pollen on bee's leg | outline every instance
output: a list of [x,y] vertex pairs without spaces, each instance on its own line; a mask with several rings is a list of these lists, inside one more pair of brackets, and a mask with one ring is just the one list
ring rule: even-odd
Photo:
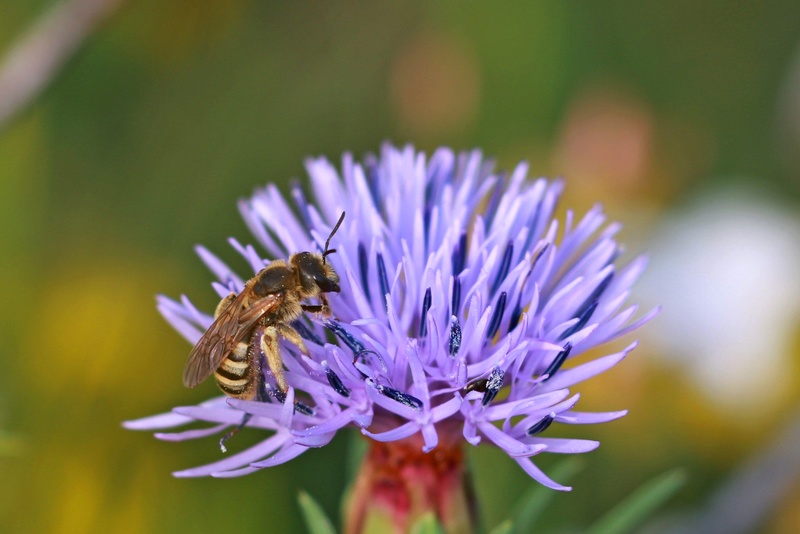
[[228,440],[240,431],[249,421],[252,417],[252,413],[245,413],[241,422],[241,423],[232,430],[228,432],[221,438],[219,442],[220,448],[223,453],[227,453],[227,449],[225,446],[226,441]]
[[298,347],[301,353],[306,356],[310,354],[306,345],[301,335],[293,327],[286,324],[279,324],[278,326],[280,334],[282,337]]
[[261,338],[261,349],[265,356],[268,366],[274,377],[278,387],[282,391],[286,391],[288,387],[283,368],[283,363],[279,348],[278,340],[279,332],[276,326],[272,325],[265,328],[263,336]]

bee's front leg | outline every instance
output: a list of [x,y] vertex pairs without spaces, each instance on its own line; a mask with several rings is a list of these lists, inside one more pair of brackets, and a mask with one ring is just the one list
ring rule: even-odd
[[319,314],[326,318],[331,316],[331,313],[327,298],[323,292],[319,296],[321,303],[320,305],[302,305],[302,309],[306,312]]
[[295,329],[287,324],[279,324],[278,326],[280,334],[282,337],[298,347],[301,353],[306,356],[310,354],[306,345],[303,339]]

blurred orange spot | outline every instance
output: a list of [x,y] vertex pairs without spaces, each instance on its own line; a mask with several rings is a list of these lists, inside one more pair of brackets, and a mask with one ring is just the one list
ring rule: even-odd
[[454,130],[467,124],[474,116],[478,107],[480,78],[478,62],[465,43],[451,36],[437,35],[426,35],[417,37],[405,45],[398,54],[392,67],[391,78],[391,98],[399,116],[400,123],[414,135],[437,134]]
[[639,189],[650,171],[653,146],[653,119],[650,111],[634,99],[622,93],[605,90],[594,90],[578,98],[572,105],[567,115],[556,151],[555,159],[558,170],[570,178],[571,183],[581,181],[585,186],[606,188],[610,186],[621,192],[631,192]]

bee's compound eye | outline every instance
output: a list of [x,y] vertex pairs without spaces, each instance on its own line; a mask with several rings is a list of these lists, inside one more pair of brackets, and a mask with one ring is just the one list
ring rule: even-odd
[[308,290],[318,289],[322,292],[339,292],[338,278],[331,268],[323,263],[321,255],[304,252],[296,255],[294,261],[299,271],[304,287]]

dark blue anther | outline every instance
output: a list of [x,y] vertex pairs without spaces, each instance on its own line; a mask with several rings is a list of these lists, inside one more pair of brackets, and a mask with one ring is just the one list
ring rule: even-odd
[[505,372],[499,368],[495,367],[492,370],[487,380],[485,387],[486,388],[481,402],[483,406],[486,406],[494,400],[503,385],[504,376]]
[[377,264],[381,294],[384,302],[384,306],[386,306],[388,312],[388,307],[386,303],[386,295],[388,295],[390,291],[388,278],[386,268],[382,254],[378,252],[377,257]]
[[458,276],[454,277],[453,285],[451,303],[451,315],[459,316],[459,314],[461,295],[461,284],[460,280]]
[[432,301],[431,288],[427,288],[423,299],[421,315],[419,329],[419,338],[424,338],[427,334],[427,313],[431,306]]
[[547,415],[533,425],[527,430],[527,434],[531,436],[539,434],[546,430],[552,423],[555,418],[551,415]]
[[449,340],[449,355],[452,357],[456,356],[460,348],[462,340],[462,333],[460,325],[458,320],[456,316],[451,316]]
[[[382,369],[386,370],[386,363],[378,352],[368,349],[349,332],[345,329],[336,321],[330,319],[324,322],[325,327],[332,331],[354,354],[353,363],[355,363],[359,358],[363,358],[367,363],[367,354],[373,354],[379,360]],[[368,377],[356,367],[360,374],[365,378]]]
[[313,409],[302,403],[297,400],[294,404],[294,412],[309,416],[313,416],[315,413]]
[[423,235],[425,250],[428,250],[429,240],[429,231],[432,212],[432,207],[426,205],[423,212]]
[[362,242],[359,242],[358,247],[358,256],[362,288],[367,299],[367,300],[371,300],[368,276],[368,258],[366,248]]
[[381,394],[406,406],[416,410],[420,410],[424,403],[419,399],[395,389],[386,386],[376,385],[376,387]]
[[499,172],[496,177],[496,181],[492,189],[492,193],[488,201],[484,210],[484,215],[485,219],[490,222],[495,218],[498,205],[506,190],[507,176],[505,172]]
[[577,309],[576,314],[578,317],[582,316],[589,307],[594,303],[599,300],[600,297],[608,287],[614,276],[614,272],[612,271],[605,277],[603,279],[594,290]]
[[486,335],[486,339],[492,339],[497,333],[501,324],[506,305],[507,296],[507,292],[502,292],[498,298],[494,312],[490,320]]
[[528,250],[534,240],[539,240],[539,233],[537,230],[539,217],[541,210],[541,202],[537,202],[532,214],[528,222],[528,226],[527,227],[529,231],[523,245],[521,250]]
[[576,324],[569,328],[559,336],[559,341],[563,340],[567,338],[576,332],[580,331],[588,322],[591,316],[597,307],[599,302],[595,300],[586,308],[578,318],[578,322]]
[[547,375],[543,382],[548,380],[553,377],[558,370],[559,370],[566,360],[572,348],[572,344],[567,342],[564,346],[562,351],[558,353],[554,359],[550,364],[546,370],[544,371],[543,375]]
[[317,345],[324,345],[324,341],[319,337],[311,330],[310,330],[302,320],[295,320],[291,325],[300,335],[303,338]]
[[493,284],[491,292],[492,296],[497,291],[509,272],[512,260],[514,248],[513,242],[509,241],[506,248]]
[[330,367],[327,362],[323,362],[322,365],[324,369],[329,383],[334,390],[339,394],[345,397],[350,397],[350,391],[343,383],[340,378]]
[[533,237],[538,225],[541,212],[541,208],[542,202],[540,201],[536,203],[536,208],[530,220],[529,227],[531,231],[530,236]]
[[376,158],[370,155],[365,160],[366,179],[374,205],[377,207],[381,207],[382,197],[380,190],[380,181],[378,165]]
[[[313,409],[302,403],[298,401],[295,401],[294,406],[294,412],[303,414],[309,416],[313,416],[315,412]],[[279,390],[274,390],[274,395],[277,400],[282,404],[286,401],[286,394]]]
[[328,320],[324,322],[325,327],[332,331],[357,357],[362,354],[368,352],[364,345],[359,341],[349,332],[345,329],[337,322],[333,320]]
[[428,179],[425,189],[425,200],[423,214],[425,244],[427,245],[431,216],[434,203],[434,199],[437,192],[436,188],[437,184],[435,180]]
[[451,255],[452,271],[453,275],[457,275],[460,274],[464,267],[466,259],[467,245],[467,236],[465,232],[460,235],[459,241],[456,245]]
[[531,264],[530,272],[531,271],[535,268],[535,267],[538,261],[549,248],[550,247],[550,243],[545,243],[542,248],[538,251]]
[[523,311],[523,307],[521,301],[521,293],[514,308],[514,309],[510,317],[509,327],[508,330],[510,331],[514,329],[518,324],[521,318]]

